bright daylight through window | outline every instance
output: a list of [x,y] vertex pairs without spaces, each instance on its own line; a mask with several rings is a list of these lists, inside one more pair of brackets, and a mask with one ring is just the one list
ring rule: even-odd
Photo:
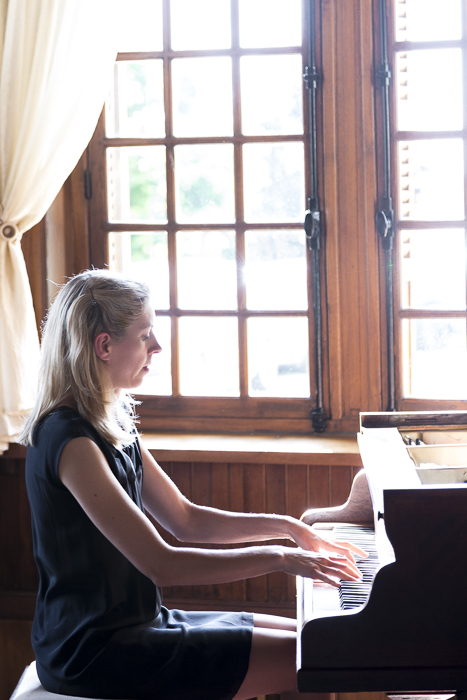
[[305,238],[303,227],[305,204],[305,160],[303,94],[302,0],[134,0],[124,23],[119,57],[116,63],[113,90],[105,106],[109,260],[112,268],[150,284],[157,313],[156,334],[164,350],[154,363],[142,391],[152,395],[180,396],[309,398],[310,394],[309,347],[309,300]]
[[465,165],[466,143],[465,123],[466,39],[462,28],[466,13],[465,0],[393,0],[395,27],[394,58],[394,78],[396,111],[395,128],[395,150],[398,162],[398,219],[400,262],[400,325],[402,356],[402,397],[420,399],[467,399],[466,293],[466,226]]

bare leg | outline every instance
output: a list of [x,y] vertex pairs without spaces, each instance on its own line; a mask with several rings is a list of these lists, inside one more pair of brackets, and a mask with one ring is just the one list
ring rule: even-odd
[[296,631],[296,619],[267,614],[254,613],[254,626],[260,628],[282,629],[283,630]]
[[296,673],[295,662],[296,636],[295,632],[288,630],[260,627],[254,627],[253,633],[249,667],[243,683],[233,700],[245,700],[262,695],[273,694],[279,694],[283,692],[296,690]]

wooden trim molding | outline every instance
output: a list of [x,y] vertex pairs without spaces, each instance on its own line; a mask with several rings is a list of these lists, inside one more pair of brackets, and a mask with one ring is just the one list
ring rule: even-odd
[[344,465],[361,468],[362,464],[357,443],[356,436],[306,436],[268,435],[199,434],[157,433],[149,432],[142,435],[144,443],[155,458],[161,461],[183,462],[262,463],[275,464]]

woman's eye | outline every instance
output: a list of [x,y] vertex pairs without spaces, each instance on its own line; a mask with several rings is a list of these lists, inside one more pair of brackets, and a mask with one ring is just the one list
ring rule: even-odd
[[142,340],[146,341],[150,339],[150,335],[145,335],[147,336],[143,336],[142,339]]

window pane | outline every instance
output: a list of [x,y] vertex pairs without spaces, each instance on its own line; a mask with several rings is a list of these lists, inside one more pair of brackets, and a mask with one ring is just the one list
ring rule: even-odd
[[118,52],[155,51],[161,51],[163,47],[162,30],[162,0],[132,0],[132,3],[127,2],[119,3],[121,17],[118,47]]
[[439,49],[435,50],[411,51],[397,54],[397,124],[399,130],[462,130],[463,120],[462,53],[460,49]]
[[242,132],[248,135],[279,134],[303,134],[303,117],[302,96],[303,72],[301,55],[296,55],[268,56],[250,56],[242,57],[240,62],[241,74]]
[[248,358],[249,392],[250,396],[279,397],[306,397],[310,396],[308,356],[308,323],[306,318],[248,318],[247,324]]
[[123,232],[109,233],[109,269],[122,273],[127,277],[140,281],[148,285],[151,291],[152,301],[156,309],[165,310],[170,308],[169,293],[169,271],[167,237],[167,232],[138,233]]
[[247,308],[257,310],[307,310],[307,275],[305,235],[303,231],[246,231],[245,236],[245,252],[246,256],[245,273]]
[[181,309],[233,310],[237,308],[237,278],[235,232],[231,231],[179,231],[176,235],[177,261],[178,305]]
[[462,30],[461,0],[413,0],[404,0],[404,2],[395,3],[396,41],[421,41],[455,39],[460,39]]
[[300,222],[304,216],[304,151],[302,143],[292,142],[288,143],[269,143],[247,144],[243,146],[244,192],[245,220],[252,223],[261,222]]
[[108,216],[110,222],[132,222],[165,223],[167,219],[165,146],[142,146],[140,147],[107,148],[107,164]]
[[239,387],[238,322],[236,318],[181,317],[179,321],[180,355],[180,380],[181,394],[187,396],[239,396]]
[[240,26],[240,46],[245,48],[258,47],[300,46],[302,42],[301,31],[301,0],[257,0],[239,0]]
[[235,221],[234,194],[233,147],[229,144],[209,144],[205,145],[188,145],[175,147],[176,218],[179,223],[229,223]]
[[136,389],[135,393],[147,395],[153,395],[170,396],[172,392],[171,363],[171,322],[170,317],[162,316],[156,316],[154,329],[154,333],[158,341],[162,348],[162,351],[152,357],[149,373],[145,378],[141,386]]
[[461,310],[466,308],[466,296],[465,277],[466,263],[464,230],[419,230],[415,231],[402,231],[401,258],[402,286],[402,308]]
[[159,138],[165,136],[164,90],[163,81],[163,60],[147,60],[145,61],[120,61],[115,63],[114,72],[114,88],[111,95],[106,102],[106,134],[110,137],[150,137]]
[[230,48],[231,44],[230,11],[230,0],[195,0],[171,0],[171,45],[174,50],[200,49],[204,50]]
[[199,58],[177,59],[172,61],[173,108],[174,136],[181,137],[220,136],[233,134],[232,87],[232,72],[231,59],[227,57],[216,57],[214,58]]
[[436,140],[407,141],[399,143],[399,190],[401,218],[420,220],[456,220],[464,218],[464,178],[463,143],[461,139],[440,139]]
[[464,319],[418,319],[403,321],[404,396],[408,397],[432,399],[467,399],[467,366],[466,323]]

